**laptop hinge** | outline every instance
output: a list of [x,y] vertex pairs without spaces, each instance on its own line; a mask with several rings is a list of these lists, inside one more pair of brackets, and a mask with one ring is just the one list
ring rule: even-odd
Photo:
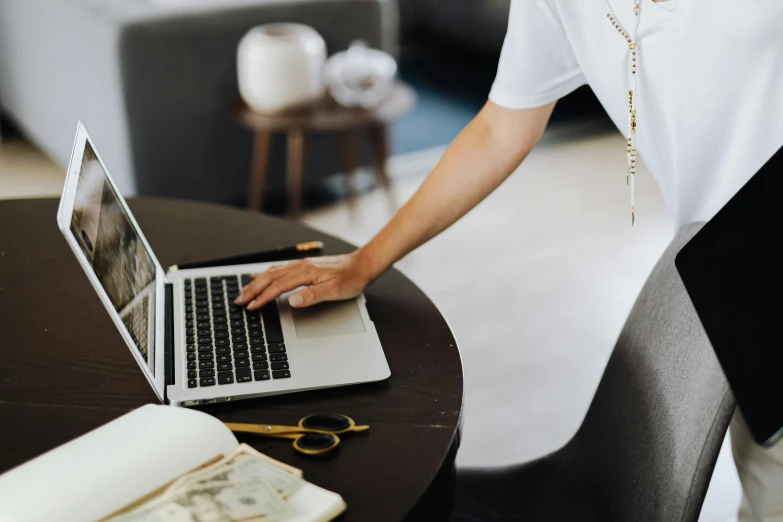
[[175,355],[174,344],[173,305],[173,284],[167,283],[165,286],[165,300],[164,323],[164,350],[165,364],[164,368],[165,374],[165,381],[167,386],[175,384],[175,370],[174,359]]

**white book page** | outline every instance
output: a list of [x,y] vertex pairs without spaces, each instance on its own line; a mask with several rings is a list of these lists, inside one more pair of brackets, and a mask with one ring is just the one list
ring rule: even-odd
[[314,485],[310,483],[306,483],[301,489],[287,499],[294,509],[297,514],[287,522],[326,522],[331,520],[336,517],[346,509],[346,505],[341,496],[337,494]]
[[231,431],[219,420],[198,411],[159,405],[146,405],[0,476],[0,521],[19,522],[38,522],[42,521],[79,522],[98,520],[137,500],[191,470],[218,456],[230,454],[237,449],[238,443]]

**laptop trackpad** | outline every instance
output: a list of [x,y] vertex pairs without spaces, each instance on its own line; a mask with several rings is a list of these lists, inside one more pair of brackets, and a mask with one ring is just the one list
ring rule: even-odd
[[297,338],[301,339],[365,333],[366,329],[356,300],[336,302],[328,302],[304,308],[290,308],[293,316]]

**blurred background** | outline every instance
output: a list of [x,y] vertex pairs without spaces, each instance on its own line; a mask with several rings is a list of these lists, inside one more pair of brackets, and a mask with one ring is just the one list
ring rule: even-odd
[[[161,196],[251,207],[253,160],[260,154],[259,124],[269,135],[261,211],[291,215],[291,193],[286,194],[286,155],[291,159],[290,114],[306,121],[302,160],[302,212],[293,216],[305,223],[358,244],[368,240],[418,187],[448,145],[486,102],[506,29],[509,0],[470,2],[442,0],[0,0],[0,198],[59,197],[77,123],[83,120],[109,170],[126,196]],[[655,182],[643,167],[638,177],[636,226],[630,227],[625,180],[624,141],[586,85],[560,101],[540,145],[508,181],[459,223],[397,264],[399,268],[427,292],[449,321],[460,345],[465,373],[465,418],[458,465],[499,465],[530,459],[557,449],[571,437],[582,420],[623,323],[642,284],[674,232]],[[343,51],[358,38],[396,59],[396,84],[410,87],[413,97],[351,112],[340,132],[323,132],[315,122],[315,111],[338,112],[335,103],[248,119],[239,116],[238,44],[255,25],[286,22],[309,25],[322,37],[328,57]],[[702,521],[735,521],[740,492],[729,448],[724,445],[701,517]],[[380,149],[390,187],[378,185],[378,145],[364,127],[366,114],[382,132]],[[265,70],[265,78],[280,79],[296,64],[285,60],[280,70]]]

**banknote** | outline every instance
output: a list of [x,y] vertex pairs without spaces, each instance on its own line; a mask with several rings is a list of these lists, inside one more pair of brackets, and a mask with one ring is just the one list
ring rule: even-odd
[[113,522],[283,522],[294,514],[293,509],[285,499],[302,487],[304,481],[272,464],[268,457],[262,458],[254,450],[240,447],[235,453],[206,468],[190,473],[170,484],[162,494],[129,512],[109,519]]
[[285,498],[293,494],[303,486],[304,480],[290,474],[262,458],[240,446],[239,450],[227,458],[216,463],[209,467],[187,475],[176,481],[168,489],[173,490],[206,481],[218,480],[235,482],[236,483],[262,481],[266,482]]
[[250,453],[241,451],[229,459],[226,465],[231,467],[233,480],[241,480],[245,481],[258,480],[264,481],[277,490],[278,493],[284,497],[288,497],[300,489],[304,485],[304,480],[297,477],[294,477],[282,470]]
[[229,522],[250,521],[277,522],[287,520],[293,513],[291,506],[269,485],[262,481],[238,483],[229,481],[213,480],[190,485],[173,493],[172,498],[174,503],[190,509],[194,522]]
[[113,518],[111,522],[283,522],[293,514],[291,506],[280,497],[272,487],[263,482],[252,482],[241,484],[225,481],[213,481],[193,485],[187,488],[181,488],[176,491],[168,491],[160,497],[124,515]]
[[303,474],[302,470],[271,458],[262,453],[259,452],[252,447],[244,443],[241,443],[237,451],[248,454],[257,456],[261,460],[270,464],[298,478],[302,478]]

